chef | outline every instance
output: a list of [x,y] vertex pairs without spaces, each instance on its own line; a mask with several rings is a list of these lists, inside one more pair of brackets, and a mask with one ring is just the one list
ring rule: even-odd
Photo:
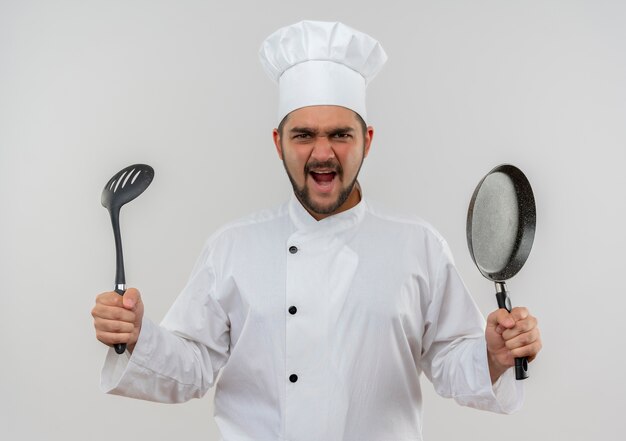
[[535,318],[524,308],[494,311],[485,321],[457,273],[446,242],[430,225],[417,218],[387,213],[366,197],[356,178],[372,144],[374,129],[366,124],[365,89],[386,61],[386,54],[375,39],[340,23],[305,21],[278,30],[266,39],[260,50],[261,63],[279,87],[278,125],[272,138],[294,190],[292,198],[278,208],[263,211],[226,225],[209,238],[185,287],[159,326],[143,315],[143,304],[138,290],[130,288],[122,297],[111,291],[98,296],[92,312],[98,339],[108,345],[126,342],[128,351],[120,356],[110,349],[102,373],[102,389],[109,393],[172,404],[203,396],[215,383],[215,418],[225,441],[393,441],[422,439],[422,402],[420,380],[422,372],[433,384],[438,393],[467,406],[503,413],[513,412],[522,405],[522,385],[510,369],[516,356],[534,358],[542,346]]

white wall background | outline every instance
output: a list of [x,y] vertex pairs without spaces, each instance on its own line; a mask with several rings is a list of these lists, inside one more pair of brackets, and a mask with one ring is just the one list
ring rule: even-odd
[[100,205],[100,190],[115,171],[134,162],[154,165],[157,177],[145,194],[121,211],[129,285],[141,287],[149,316],[158,322],[184,284],[205,238],[224,222],[263,207],[279,204],[291,189],[270,142],[276,105],[275,88],[259,67],[256,52],[263,38],[277,28],[304,19],[340,20],[379,39],[389,54],[389,63],[369,88],[369,120],[377,129],[373,149],[360,179],[368,196],[430,220],[448,238],[460,269],[485,315],[495,307],[493,288],[472,265],[465,243],[465,211],[476,182],[493,166],[507,161],[525,170],[537,194],[538,224],[535,245],[525,269],[509,283],[514,303],[527,305],[539,317],[545,345],[541,357],[532,365],[524,410],[508,418],[463,408],[436,396],[426,385],[425,439],[538,440],[621,440],[626,432],[624,291],[626,190],[626,3],[619,1],[301,1],[46,1],[0,0],[0,359],[0,439],[5,440],[218,440],[210,397],[181,405],[162,405],[103,395],[99,390],[99,373],[106,348],[95,340],[90,312],[96,293],[113,288],[114,250],[108,215]]

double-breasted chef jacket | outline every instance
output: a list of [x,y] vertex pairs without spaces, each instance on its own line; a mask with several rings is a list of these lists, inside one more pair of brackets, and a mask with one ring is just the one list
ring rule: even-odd
[[522,405],[522,388],[509,371],[492,387],[488,370],[483,318],[456,271],[447,243],[430,225],[419,219],[387,214],[365,199],[349,210],[316,222],[295,197],[276,209],[263,211],[223,227],[208,240],[187,284],[158,327],[145,317],[134,353],[120,356],[110,349],[102,372],[102,387],[105,392],[172,404],[203,396],[221,374],[215,390],[215,419],[225,441],[401,441],[422,439],[420,374],[424,373],[441,396],[454,398],[459,404],[509,414]]

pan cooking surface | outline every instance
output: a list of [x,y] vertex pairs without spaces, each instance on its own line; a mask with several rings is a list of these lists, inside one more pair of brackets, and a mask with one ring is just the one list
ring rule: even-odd
[[509,164],[504,164],[495,168],[486,175],[476,188],[469,206],[466,231],[470,253],[482,275],[495,282],[502,282],[514,276],[524,264],[531,250],[534,237],[536,217],[534,197],[530,184],[521,170]]
[[510,260],[515,248],[519,225],[519,211],[517,195],[513,181],[509,176],[501,172],[494,172],[486,177],[476,196],[474,207],[474,214],[471,224],[471,233],[476,264],[484,271],[491,273],[496,273],[502,271]]

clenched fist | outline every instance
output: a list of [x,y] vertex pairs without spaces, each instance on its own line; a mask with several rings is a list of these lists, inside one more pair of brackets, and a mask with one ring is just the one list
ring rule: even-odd
[[489,367],[492,381],[495,382],[505,370],[514,365],[514,359],[518,357],[528,357],[529,362],[534,359],[542,347],[541,338],[536,318],[524,307],[517,307],[512,309],[510,313],[504,309],[499,309],[493,312],[488,316],[485,334],[487,345]]
[[94,319],[94,323],[97,339],[103,343],[110,346],[121,343],[126,343],[128,351],[131,353],[139,337],[144,310],[144,308],[139,291],[134,288],[129,288],[122,297],[115,292],[106,292],[101,294],[96,297],[96,303],[91,313]]

